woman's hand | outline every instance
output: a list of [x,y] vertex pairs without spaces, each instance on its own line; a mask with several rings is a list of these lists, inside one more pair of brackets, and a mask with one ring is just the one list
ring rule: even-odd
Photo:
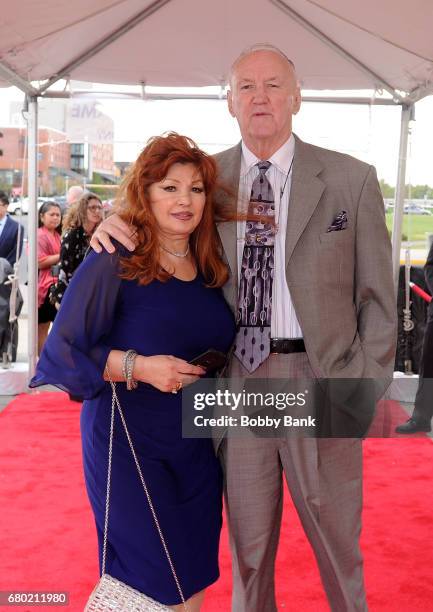
[[38,268],[40,269],[44,269],[49,268],[53,265],[57,264],[59,262],[60,258],[60,254],[53,254],[55,255],[50,255],[38,260]]
[[112,237],[130,251],[134,251],[136,244],[134,237],[136,231],[135,227],[126,223],[115,213],[105,219],[97,228],[93,234],[89,244],[97,253],[101,253],[103,249],[110,253],[115,253],[115,248],[111,240]]
[[199,366],[195,366],[190,364],[184,360],[168,355],[159,355],[147,357],[138,355],[134,361],[133,379],[150,384],[161,391],[166,392],[170,392],[180,389],[179,382],[184,387],[196,381],[201,376],[205,374],[205,370]]

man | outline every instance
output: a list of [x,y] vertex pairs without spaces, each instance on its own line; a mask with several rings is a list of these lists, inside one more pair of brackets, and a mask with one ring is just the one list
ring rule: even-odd
[[[8,197],[4,191],[0,191],[0,258],[8,259],[7,260],[13,268],[17,258],[17,242],[20,225],[7,214],[7,212],[9,201]],[[21,255],[23,243],[24,231],[22,227],[21,228],[19,246],[18,259]]]
[[[16,361],[18,341],[18,321],[9,322],[10,310],[10,306],[9,302],[11,293],[11,285],[4,284],[10,274],[12,274],[14,265],[21,255],[23,244],[24,232],[24,228],[7,214],[9,202],[8,196],[4,191],[0,191],[0,259],[8,260],[0,263],[0,350],[0,358],[3,359],[5,354],[11,349],[9,356],[12,361]],[[22,305],[22,297],[18,288],[15,313],[18,317],[20,313]],[[16,251],[19,245],[18,256]]]
[[[410,419],[405,423],[396,427],[396,432],[406,434],[431,431],[431,420],[433,416],[433,300],[428,307],[427,322],[424,336],[419,378],[419,384],[415,400],[414,410]],[[427,287],[431,295],[433,295],[433,244],[432,242],[425,266],[424,271]]]
[[[384,219],[384,207],[374,169],[350,157],[306,144],[292,134],[292,116],[300,109],[301,97],[293,63],[279,50],[271,45],[256,45],[243,52],[232,66],[228,99],[229,111],[238,121],[243,142],[216,156],[221,178],[238,196],[238,210],[248,198],[253,212],[273,216],[277,232],[269,231],[263,237],[262,226],[223,222],[218,229],[231,275],[223,291],[234,312],[239,310],[240,326],[230,370],[230,376],[266,378],[360,378],[387,379],[393,370],[396,334],[396,320],[390,247]],[[362,502],[362,465],[361,444],[358,439],[295,439],[227,438],[218,446],[226,479],[227,510],[233,555],[233,611],[238,612],[273,612],[277,609],[274,588],[274,564],[278,542],[282,507],[282,471],[286,479],[301,521],[315,553],[332,611],[366,611],[361,554],[359,548],[360,521]],[[261,328],[244,309],[245,269],[250,269],[248,246],[254,245],[266,280],[269,276],[268,262],[274,262],[273,284],[267,286],[268,297],[259,308],[265,319]],[[111,217],[95,235],[109,251],[108,233],[132,249],[131,229]],[[272,251],[261,249],[267,239]],[[95,238],[93,247],[100,248]]]
[[75,185],[77,186],[71,186],[68,190],[66,198],[66,203],[68,208],[73,204],[79,201],[84,194],[84,190],[81,186]]

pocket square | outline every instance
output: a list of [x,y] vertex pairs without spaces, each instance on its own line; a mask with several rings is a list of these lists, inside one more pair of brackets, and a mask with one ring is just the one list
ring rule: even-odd
[[348,222],[347,216],[347,213],[344,209],[342,211],[338,213],[334,219],[331,224],[327,229],[327,232],[346,230]]

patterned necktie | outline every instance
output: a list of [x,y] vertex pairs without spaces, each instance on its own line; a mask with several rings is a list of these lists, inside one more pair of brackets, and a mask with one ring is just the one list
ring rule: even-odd
[[269,218],[270,223],[262,223],[258,221],[247,221],[246,228],[240,278],[237,321],[239,326],[234,351],[236,356],[250,373],[257,369],[270,353],[270,336],[272,297],[272,289],[274,273],[274,246],[276,229],[275,224],[275,206],[273,190],[265,174],[271,165],[269,161],[258,162],[259,175],[253,181],[248,211],[248,215],[260,215]]

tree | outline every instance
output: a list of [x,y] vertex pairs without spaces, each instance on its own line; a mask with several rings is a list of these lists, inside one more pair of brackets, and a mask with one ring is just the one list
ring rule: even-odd
[[[90,189],[91,191],[103,199],[103,200],[112,198],[116,196],[118,185],[116,184],[111,184],[107,183],[106,179],[98,172],[94,172],[92,176],[92,181]],[[101,187],[97,187],[96,185],[101,185]]]
[[[433,199],[433,188],[428,185],[415,185],[407,184],[405,187],[405,199]],[[380,179],[379,183],[382,194],[384,198],[395,198],[395,187],[391,186],[384,181],[384,179]]]
[[385,179],[380,179],[379,183],[383,198],[394,198],[395,196],[395,187],[393,187],[388,184],[383,180]]
[[54,180],[54,195],[60,195],[65,193],[66,189],[66,181],[64,176],[57,175]]
[[406,186],[406,197],[414,199],[422,199],[426,198],[431,199],[433,198],[433,188],[426,185],[416,185],[412,186],[410,184]]

